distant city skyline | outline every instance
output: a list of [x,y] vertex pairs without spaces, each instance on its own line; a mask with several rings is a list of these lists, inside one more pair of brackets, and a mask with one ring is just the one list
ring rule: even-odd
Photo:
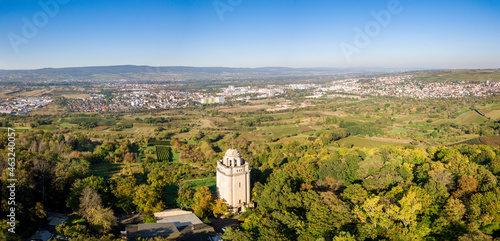
[[299,68],[327,67],[332,68],[358,68],[363,67],[448,69],[489,68],[500,68],[500,1],[467,1],[395,0],[373,1],[277,0],[273,1],[253,0],[204,0],[134,1],[125,0],[97,1],[46,0],[34,1],[0,1],[0,69],[29,69],[92,66],[129,65],[216,67],[260,67],[275,66]]

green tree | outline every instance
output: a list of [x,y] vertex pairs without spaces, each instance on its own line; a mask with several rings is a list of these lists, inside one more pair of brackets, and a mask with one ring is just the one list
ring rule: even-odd
[[121,177],[117,178],[115,187],[112,192],[115,196],[116,200],[115,206],[119,208],[128,213],[134,211],[135,207],[133,203],[134,197],[134,192],[136,185],[136,179],[132,176],[129,176],[125,177]]
[[193,206],[193,191],[189,185],[185,183],[181,183],[179,186],[178,192],[178,196],[176,200],[178,206],[182,208],[189,208]]
[[101,177],[91,176],[83,179],[77,179],[73,184],[71,188],[71,193],[70,193],[66,202],[68,207],[74,210],[78,210],[79,206],[79,200],[82,193],[83,189],[90,188],[96,190],[102,198],[104,195],[104,204],[109,200],[108,195],[108,185],[106,181]]
[[342,194],[342,197],[350,201],[352,204],[356,205],[364,202],[368,195],[367,191],[359,184],[352,184],[345,189]]
[[139,213],[145,215],[151,215],[155,212],[160,211],[164,209],[165,205],[161,198],[161,195],[153,188],[145,184],[141,184],[135,188],[135,193],[133,202],[136,206]]
[[209,189],[208,187],[204,186],[205,187],[200,187],[196,189],[196,193],[195,191],[193,198],[194,202],[194,206],[193,208],[197,214],[197,215],[201,217],[205,215],[208,210],[210,209],[210,206],[213,201],[213,194]]
[[464,215],[466,211],[466,208],[464,204],[458,199],[453,198],[449,198],[444,208],[444,210],[447,220],[450,222],[454,224],[460,224],[460,222]]
[[117,225],[117,220],[112,211],[111,208],[104,208],[102,204],[101,198],[97,192],[93,189],[89,188],[85,188],[82,192],[80,199],[79,211],[82,216],[87,220],[102,233],[109,232],[112,228],[112,227]]
[[213,203],[211,205],[211,209],[216,217],[226,214],[228,212],[228,208],[224,200],[222,199],[215,199]]
[[231,228],[227,228],[225,232],[222,236],[222,237],[224,240],[233,241],[251,241],[255,240],[251,234],[251,233],[244,231],[234,229],[230,227]]

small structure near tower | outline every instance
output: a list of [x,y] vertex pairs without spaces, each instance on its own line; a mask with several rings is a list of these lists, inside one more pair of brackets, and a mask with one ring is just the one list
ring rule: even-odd
[[238,151],[234,147],[227,150],[223,159],[217,162],[217,170],[216,174],[217,180],[217,191],[218,197],[224,200],[228,205],[229,212],[240,212],[244,211],[246,206],[250,205],[250,171],[249,164],[245,162]]

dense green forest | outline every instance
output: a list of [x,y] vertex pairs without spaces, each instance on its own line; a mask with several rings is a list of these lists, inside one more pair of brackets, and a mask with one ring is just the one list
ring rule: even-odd
[[[500,234],[500,189],[497,180],[500,170],[500,149],[482,145],[435,146],[424,149],[407,146],[389,146],[371,149],[349,148],[328,149],[316,141],[294,142],[256,145],[237,137],[235,145],[252,165],[253,193],[256,208],[243,214],[244,220],[241,230],[230,230],[223,236],[229,240],[315,240],[322,237],[327,240],[345,238],[360,240],[382,239],[397,240],[420,240],[427,239],[444,240],[457,239],[466,240],[479,236],[485,239]],[[224,215],[224,210],[208,189],[199,188],[195,191],[181,181],[185,179],[209,177],[214,172],[162,160],[132,164],[133,157],[126,157],[134,147],[127,138],[108,140],[97,146],[85,135],[71,135],[66,141],[63,135],[40,131],[30,131],[22,134],[17,141],[16,151],[18,159],[16,191],[17,195],[19,228],[29,233],[36,223],[43,223],[46,209],[59,210],[63,207],[68,211],[78,211],[84,220],[70,227],[61,227],[60,233],[71,236],[100,235],[108,233],[116,222],[110,208],[124,212],[136,211],[148,215],[167,207],[193,208],[201,218],[211,210]],[[96,163],[118,163],[127,166],[111,179],[97,175],[90,167]],[[103,211],[101,217],[86,216],[81,204],[83,195],[95,196],[102,201],[96,208]],[[205,155],[218,155],[213,149],[224,149],[229,144],[223,139],[213,143],[208,138],[199,145]],[[7,170],[3,160],[2,195],[7,196]],[[0,145],[4,154],[8,148],[6,134],[2,134]],[[173,141],[172,145],[188,151],[190,144]],[[173,186],[178,186],[177,194],[167,193]],[[3,237],[9,237],[3,228]],[[2,208],[7,206],[3,198]]]
[[330,152],[318,150],[312,145],[298,145],[291,143],[286,145],[272,147],[287,161],[275,170],[266,181],[256,183],[253,190],[257,208],[244,214],[245,219],[241,230],[231,230],[223,236],[228,240],[319,240],[427,240],[490,240],[500,234],[500,190],[497,180],[500,173],[500,149],[483,146],[462,145],[450,147],[431,147],[426,150],[408,147],[385,147],[368,150],[343,148]]

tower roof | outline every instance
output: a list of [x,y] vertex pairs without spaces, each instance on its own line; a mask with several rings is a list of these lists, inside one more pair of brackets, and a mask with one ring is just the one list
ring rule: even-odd
[[241,158],[241,156],[238,150],[233,148],[231,148],[227,150],[225,154],[225,156],[229,157],[240,158]]

